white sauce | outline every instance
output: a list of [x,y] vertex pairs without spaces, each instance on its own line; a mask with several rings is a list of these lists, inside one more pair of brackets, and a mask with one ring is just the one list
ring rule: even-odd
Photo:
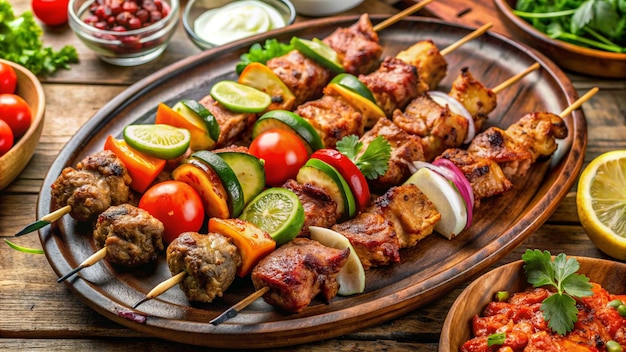
[[194,30],[202,39],[212,44],[221,45],[256,34],[285,26],[285,21],[278,11],[274,8],[260,1],[248,0],[236,1],[219,8],[208,10],[198,17],[194,23]]

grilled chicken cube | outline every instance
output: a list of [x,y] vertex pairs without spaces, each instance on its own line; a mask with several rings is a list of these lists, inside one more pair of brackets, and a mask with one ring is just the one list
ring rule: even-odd
[[385,174],[370,182],[370,187],[376,190],[385,189],[403,182],[412,174],[406,162],[417,161],[424,161],[424,156],[421,141],[419,137],[409,134],[395,125],[393,122],[385,118],[381,118],[372,129],[365,133],[360,139],[363,144],[362,150],[365,151],[368,145],[379,135],[384,137],[391,144],[391,154],[388,163],[388,168]]
[[490,159],[477,156],[465,150],[456,148],[451,148],[443,152],[439,158],[446,158],[453,162],[461,171],[469,181],[474,195],[475,207],[479,206],[480,199],[490,197],[504,193],[512,189],[513,185],[509,179],[505,175],[499,165],[494,161]]
[[393,115],[393,121],[397,126],[411,134],[421,137],[425,161],[431,161],[446,149],[461,146],[468,132],[469,124],[467,119],[451,111],[448,105],[441,106],[426,94],[423,94],[414,99],[406,108],[404,112],[396,110]]
[[418,242],[433,232],[436,224],[440,221],[441,215],[436,209],[434,205],[419,189],[415,184],[407,184],[391,188],[381,196],[376,199],[371,207],[366,211],[374,212],[379,214],[393,223],[395,231],[399,240],[401,248],[408,248],[413,246]]
[[339,286],[336,279],[337,275],[346,262],[350,252],[348,248],[341,250],[324,246],[318,242],[304,238],[296,238],[280,247],[261,260],[253,270],[251,275],[253,284],[256,290],[269,285],[270,289],[263,297],[265,301],[288,312],[297,313],[303,311],[319,293],[328,302],[337,295]]
[[371,22],[367,14],[363,14],[356,23],[347,28],[338,28],[322,41],[328,45],[338,53],[339,59],[346,72],[356,75],[360,74],[367,73],[374,69],[384,49],[380,46],[378,34],[374,30]]
[[268,60],[266,66],[272,70],[283,82],[295,96],[294,104],[297,106],[307,101],[318,98],[322,95],[323,89],[330,80],[330,71],[317,63],[313,60],[305,56],[295,49],[285,55]]
[[392,222],[380,214],[373,212],[361,212],[353,219],[335,225],[331,228],[341,234],[349,240],[360,260],[364,269],[367,270],[371,267],[382,266],[400,262],[400,243]]
[[215,145],[215,148],[227,146],[242,140],[242,136],[244,132],[250,130],[256,121],[257,117],[255,113],[239,113],[231,111],[215,100],[209,95],[208,95],[199,101],[215,118],[220,128],[220,134],[218,140]]
[[528,149],[519,145],[506,131],[496,127],[491,127],[474,137],[468,149],[469,152],[480,158],[490,159],[499,164],[504,173],[507,178],[511,178],[517,175],[524,176],[533,163],[532,155]]
[[491,89],[487,88],[480,82],[474,79],[466,66],[458,76],[453,83],[449,95],[458,100],[468,111],[472,115],[476,128],[476,132],[480,130],[487,118],[489,113],[495,109],[497,105],[497,96]]
[[335,224],[337,221],[336,203],[325,190],[315,186],[309,183],[301,184],[292,179],[288,179],[281,187],[294,191],[303,206],[305,218],[304,225],[297,237],[310,237],[309,226],[316,226],[328,228]]
[[438,86],[441,81],[447,74],[447,62],[438,49],[432,40],[423,40],[416,43],[407,49],[402,51],[395,56],[397,58],[416,67],[421,80],[427,84],[429,90],[433,90]]
[[[392,57],[387,57],[377,70],[367,75],[360,75],[359,80],[367,86],[374,96],[378,106],[384,111],[386,116],[391,116],[394,110],[399,109],[404,109],[408,103],[419,95],[427,91],[428,87],[425,82],[421,80],[414,66],[406,63],[399,59]],[[372,127],[367,122],[365,127]]]
[[309,122],[312,126],[319,134],[326,147],[330,148],[334,147],[339,140],[346,136],[354,134],[360,136],[364,133],[364,120],[362,114],[358,111],[347,101],[339,95],[333,95],[325,94],[322,98],[304,103],[297,108],[296,113]]

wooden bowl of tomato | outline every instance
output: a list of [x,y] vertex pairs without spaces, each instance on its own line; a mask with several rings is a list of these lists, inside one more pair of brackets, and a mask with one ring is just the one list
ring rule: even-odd
[[[30,160],[34,152],[40,138],[44,124],[45,96],[43,88],[37,77],[27,69],[15,63],[0,59],[0,87],[5,90],[0,94],[0,190],[9,185],[21,172]],[[8,93],[13,85],[15,86],[13,93]]]

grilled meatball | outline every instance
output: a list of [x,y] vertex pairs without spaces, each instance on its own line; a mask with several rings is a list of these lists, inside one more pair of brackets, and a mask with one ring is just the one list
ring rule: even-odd
[[325,190],[309,183],[301,184],[291,178],[285,182],[282,187],[293,191],[298,197],[304,209],[305,219],[303,228],[297,236],[300,237],[310,237],[309,226],[318,226],[327,228],[335,224],[337,220],[336,203]]
[[242,261],[239,251],[229,238],[217,233],[201,234],[194,232],[187,232],[182,234],[169,245],[166,252],[167,263],[172,275],[185,271],[187,274],[184,279],[179,285],[189,301],[211,302],[217,297],[221,297],[234,280],[236,272]]
[[329,301],[336,296],[339,286],[336,280],[336,276],[347,261],[350,252],[348,248],[341,250],[324,246],[318,242],[304,238],[296,238],[271,253],[259,262],[252,272],[252,280],[256,290],[266,286],[270,286],[270,291],[263,296],[264,300],[270,304],[277,306],[289,312],[298,313],[305,309],[314,297],[321,294],[325,300]]
[[128,202],[131,197],[130,187],[131,179],[125,166],[111,151],[106,150],[87,157],[77,164],[76,168],[66,167],[51,186],[51,195],[58,206],[71,206],[70,216],[79,221],[87,221],[92,219],[112,205],[117,205]]
[[102,213],[98,217],[93,235],[96,246],[99,249],[106,247],[106,260],[110,263],[128,267],[132,267],[148,263],[156,259],[158,254],[164,247],[162,239],[164,228],[163,224],[144,210],[127,204],[112,206]]

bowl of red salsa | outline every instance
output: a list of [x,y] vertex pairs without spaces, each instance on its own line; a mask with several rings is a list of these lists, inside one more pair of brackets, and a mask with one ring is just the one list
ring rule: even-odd
[[[553,332],[543,318],[540,307],[543,300],[552,293],[544,287],[535,289],[528,283],[523,261],[518,261],[496,268],[473,281],[457,298],[449,311],[443,326],[439,343],[439,351],[495,351],[508,345],[515,351],[531,346],[542,345],[538,350],[546,351],[557,350],[557,345],[564,350],[571,350],[575,346],[583,345],[591,350],[612,351],[606,345],[610,338],[626,351],[626,317],[620,315],[616,307],[609,306],[609,302],[619,300],[626,305],[626,263],[586,257],[573,257],[581,264],[577,273],[586,275],[593,284],[593,295],[576,300],[579,321],[573,325],[575,329],[564,335],[559,335]],[[504,344],[487,346],[488,336],[492,337],[493,342],[497,342],[498,338],[503,338]]]

